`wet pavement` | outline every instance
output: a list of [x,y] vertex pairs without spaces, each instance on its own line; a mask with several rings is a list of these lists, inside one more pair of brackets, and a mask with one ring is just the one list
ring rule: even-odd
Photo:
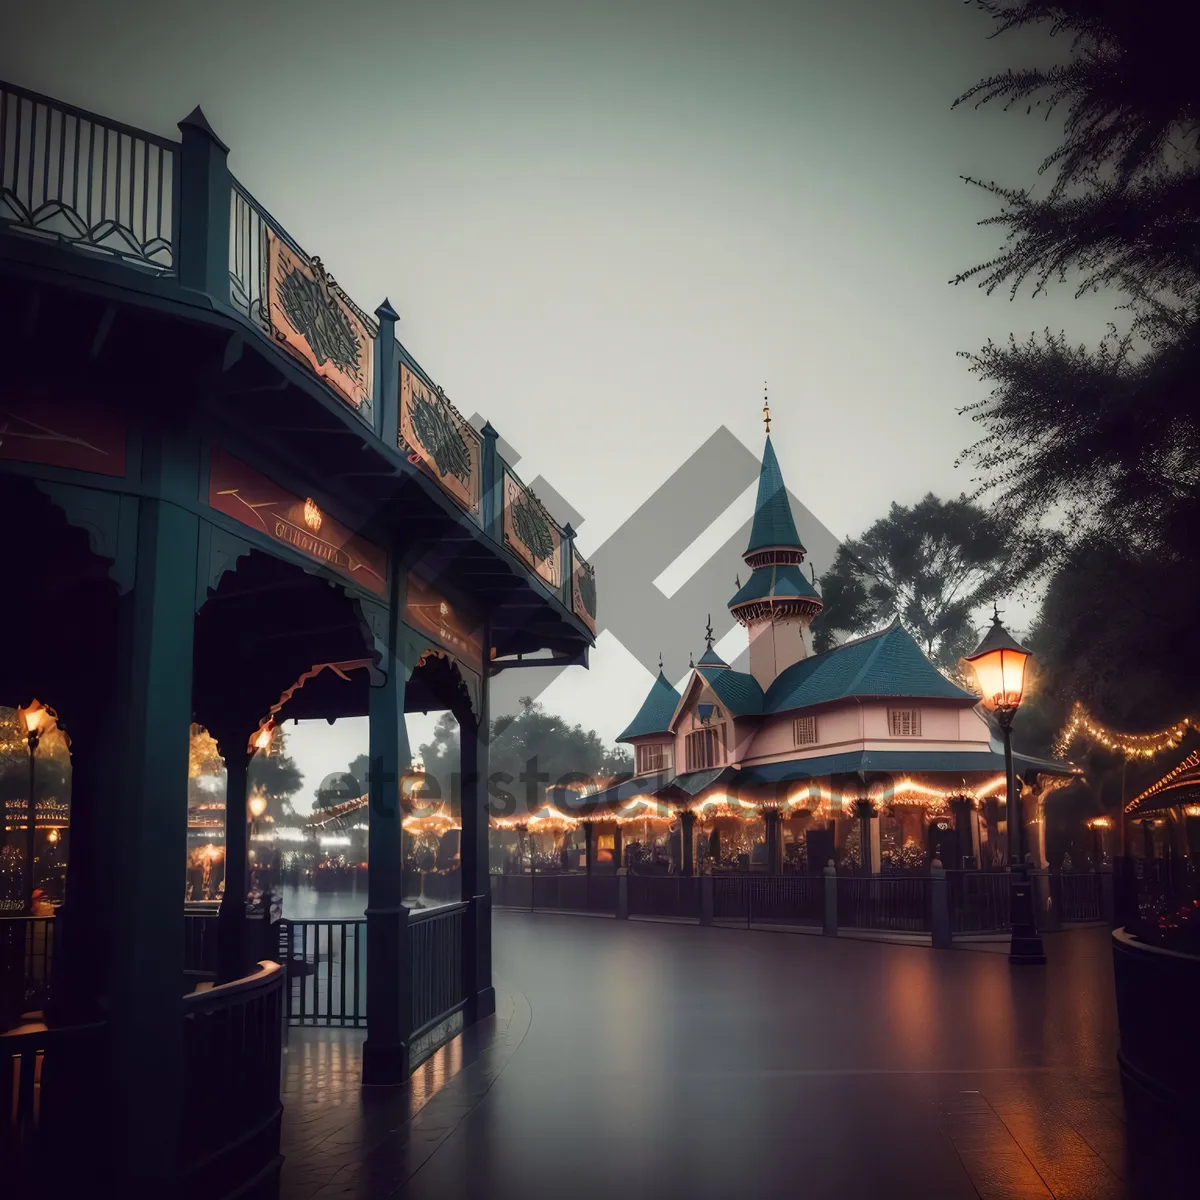
[[1094,927],[1047,935],[1048,966],[1015,970],[998,954],[660,923],[507,912],[494,915],[498,1016],[443,1048],[418,1073],[411,1088],[362,1093],[357,1082],[361,1034],[294,1030],[285,1058],[284,1200],[399,1196],[416,1200],[468,1197],[886,1197],[1107,1200],[1125,1196],[1125,1137],[1115,1060],[1116,1032],[1108,930]]

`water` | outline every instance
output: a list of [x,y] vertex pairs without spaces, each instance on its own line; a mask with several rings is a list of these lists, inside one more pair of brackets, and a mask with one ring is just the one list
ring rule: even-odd
[[356,892],[351,890],[335,892],[323,892],[307,886],[286,886],[281,889],[283,898],[282,916],[295,920],[310,919],[355,919],[364,916],[367,898],[365,891]]

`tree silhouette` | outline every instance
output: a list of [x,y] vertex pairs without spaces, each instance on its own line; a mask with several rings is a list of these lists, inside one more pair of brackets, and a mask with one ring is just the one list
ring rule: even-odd
[[944,501],[930,493],[910,508],[893,503],[888,515],[875,522],[859,539],[847,539],[840,545],[832,567],[821,579],[824,610],[813,626],[817,651],[829,650],[843,636],[861,635],[881,629],[896,617],[944,672],[957,676],[959,660],[972,649],[976,638],[976,617],[981,609],[1010,592],[1025,567],[1018,563],[1007,528],[965,497]]

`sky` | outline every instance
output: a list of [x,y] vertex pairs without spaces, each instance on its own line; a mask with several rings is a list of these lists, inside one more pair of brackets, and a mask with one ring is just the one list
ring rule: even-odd
[[[978,429],[956,411],[986,394],[958,353],[1048,326],[1094,342],[1113,312],[1108,298],[1072,299],[1070,288],[1014,301],[947,280],[996,252],[1002,234],[977,224],[996,203],[959,176],[1041,187],[1035,169],[1057,134],[1036,115],[950,104],[985,73],[1046,58],[1040,38],[989,38],[990,19],[957,0],[661,2],[551,0],[337,3],[209,0],[205,5],[107,0],[103,7],[65,0],[0,15],[0,77],[166,136],[197,103],[230,150],[231,171],[368,311],[387,296],[401,316],[397,334],[463,413],[482,412],[521,455],[522,477],[543,476],[584,517],[577,544],[588,555],[722,424],[759,455],[763,380],[770,381],[774,444],[789,488],[835,536],[857,535],[896,502],[971,489],[971,477],[953,462]],[[602,635],[588,671],[571,668],[542,695],[544,704],[612,739],[640,704],[652,676],[613,636]],[[301,724],[290,744],[313,786],[365,747],[365,722]],[[413,741],[427,740],[434,717],[413,724]],[[600,603],[620,578],[598,579]]]

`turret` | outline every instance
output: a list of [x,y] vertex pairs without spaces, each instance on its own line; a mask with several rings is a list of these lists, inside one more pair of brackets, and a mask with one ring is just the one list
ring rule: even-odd
[[751,569],[751,576],[728,603],[732,615],[748,629],[751,673],[764,691],[784,669],[813,653],[811,623],[824,606],[814,584],[805,575],[803,565],[806,552],[798,535],[785,486],[770,437],[770,411],[767,403],[763,404],[767,432],[751,534],[743,559]]

